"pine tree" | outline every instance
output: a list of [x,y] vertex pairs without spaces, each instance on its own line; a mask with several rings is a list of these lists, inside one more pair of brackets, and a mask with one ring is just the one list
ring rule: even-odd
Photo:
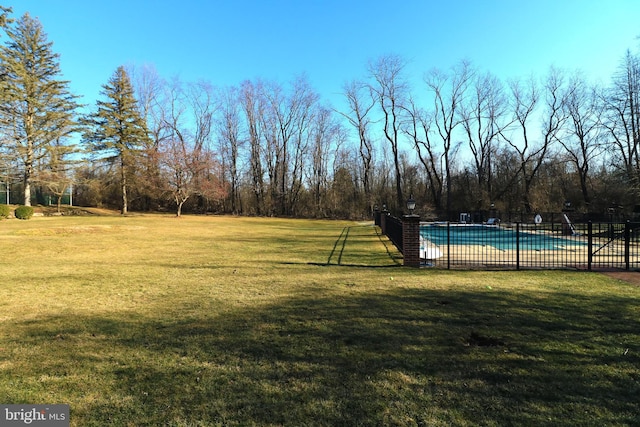
[[139,109],[131,82],[125,68],[121,66],[117,69],[103,89],[101,93],[107,100],[97,100],[97,111],[87,116],[83,121],[87,127],[87,131],[83,135],[84,142],[88,144],[93,153],[112,163],[118,164],[120,170],[120,185],[122,196],[121,214],[126,214],[128,210],[127,193],[127,178],[135,163],[137,157],[148,144],[149,138],[146,126]]
[[16,22],[15,27],[7,27],[6,31],[8,38],[4,46],[0,47],[0,75],[3,90],[0,96],[0,128],[8,140],[10,149],[21,161],[23,167],[22,176],[24,187],[24,205],[31,205],[31,184],[36,172],[35,167],[46,155],[48,147],[56,141],[63,140],[76,131],[75,112],[78,106],[73,95],[68,91],[68,82],[60,79],[59,55],[54,53],[52,49],[53,44],[47,41],[47,37],[39,21],[26,14]]
[[13,21],[10,17],[9,19],[9,14],[12,13],[12,8],[8,7],[5,7],[0,5],[0,28],[5,29],[7,25]]

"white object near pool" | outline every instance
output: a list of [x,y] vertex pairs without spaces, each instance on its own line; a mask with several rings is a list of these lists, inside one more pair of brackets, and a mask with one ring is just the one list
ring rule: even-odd
[[442,253],[438,247],[430,241],[420,236],[420,259],[433,260],[442,257]]

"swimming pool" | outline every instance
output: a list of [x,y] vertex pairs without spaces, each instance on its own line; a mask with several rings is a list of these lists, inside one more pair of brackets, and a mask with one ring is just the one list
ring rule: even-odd
[[586,242],[560,237],[553,236],[548,234],[531,232],[496,226],[490,226],[478,224],[437,224],[421,225],[421,236],[438,246],[447,246],[447,229],[449,229],[449,244],[454,245],[467,245],[490,246],[502,250],[514,250],[518,248],[522,250],[561,250],[573,248],[577,246],[587,246]]

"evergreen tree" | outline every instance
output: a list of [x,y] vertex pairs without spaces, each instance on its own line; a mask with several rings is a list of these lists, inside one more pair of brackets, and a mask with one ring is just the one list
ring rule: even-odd
[[46,156],[48,147],[56,141],[63,140],[76,130],[75,125],[76,97],[68,91],[68,81],[60,80],[59,55],[54,53],[39,21],[26,14],[16,22],[15,27],[7,27],[6,31],[8,38],[4,46],[0,47],[0,74],[2,81],[2,92],[0,96],[0,127],[9,144],[9,148],[21,161],[23,167],[22,176],[24,187],[24,204],[28,206],[31,200],[31,185],[35,172],[35,166]]
[[84,142],[88,144],[93,153],[118,166],[120,170],[120,184],[122,199],[121,213],[126,214],[128,209],[127,194],[127,179],[134,166],[136,158],[149,143],[149,138],[146,125],[140,112],[134,93],[133,87],[125,68],[121,66],[117,69],[103,89],[101,93],[107,100],[97,100],[97,110],[86,117],[83,121],[87,128],[83,136]]
[[8,15],[12,12],[12,8],[0,5],[0,28],[5,29],[7,25],[13,21]]

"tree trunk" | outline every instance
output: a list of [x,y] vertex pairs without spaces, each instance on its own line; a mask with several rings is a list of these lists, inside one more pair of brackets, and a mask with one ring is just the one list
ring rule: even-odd
[[126,170],[125,163],[122,153],[121,155],[121,178],[122,200],[122,208],[121,212],[123,216],[128,213],[127,197],[127,189]]
[[24,182],[24,205],[27,206],[31,206],[31,173],[30,168],[25,169]]
[[34,150],[32,141],[30,140],[30,136],[27,136],[27,149],[25,162],[24,181],[24,206],[31,206],[31,180],[33,172],[34,154]]

